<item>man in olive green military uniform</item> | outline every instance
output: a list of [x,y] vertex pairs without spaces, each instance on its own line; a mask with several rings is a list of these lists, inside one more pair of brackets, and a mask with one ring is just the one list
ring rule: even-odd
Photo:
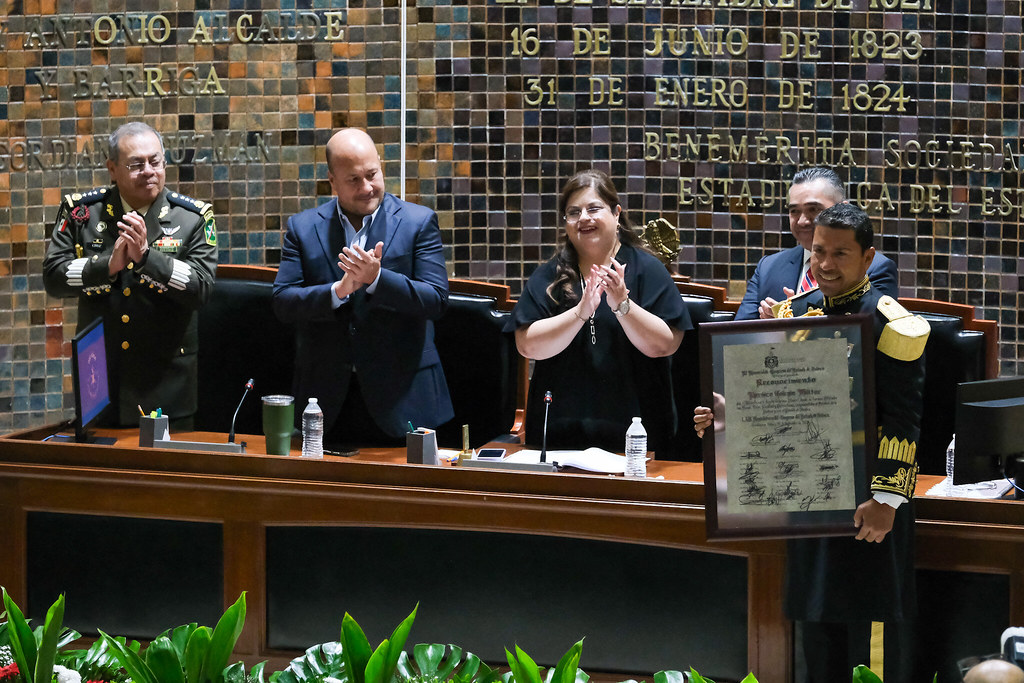
[[78,297],[78,330],[102,316],[104,322],[112,405],[106,423],[131,427],[138,424],[139,405],[147,412],[161,408],[174,428],[190,428],[197,405],[197,309],[207,301],[214,283],[217,260],[217,236],[211,205],[165,189],[165,152],[160,134],[145,123],[134,122],[121,125],[110,137],[108,167],[113,185],[81,194],[67,194],[60,206],[44,262],[44,285],[51,296]]

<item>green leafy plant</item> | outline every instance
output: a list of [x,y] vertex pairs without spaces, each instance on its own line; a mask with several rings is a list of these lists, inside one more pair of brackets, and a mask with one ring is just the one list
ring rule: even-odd
[[351,683],[390,683],[395,673],[400,655],[403,650],[418,609],[418,603],[412,612],[395,629],[390,638],[383,641],[372,651],[368,640],[356,621],[346,612],[343,618],[341,632],[342,654]]
[[[711,679],[703,678],[697,671],[691,667],[688,677],[683,677],[683,673],[676,671],[672,671],[660,672],[654,676],[655,683],[660,683],[658,677],[663,674],[667,675],[670,674],[673,681],[678,679],[674,678],[677,676],[683,680],[687,680],[691,683],[715,683]],[[752,673],[748,673],[740,683],[758,683],[757,679]]]
[[287,668],[281,671],[274,672],[269,679],[270,683],[321,683],[332,679],[340,681],[345,680],[347,672],[345,659],[342,654],[342,644],[336,641],[313,646],[307,649],[304,655],[292,660]]
[[397,668],[398,678],[409,683],[443,683],[449,681],[456,683],[495,683],[506,679],[499,671],[492,669],[471,653],[467,653],[463,662],[463,650],[455,645],[429,644],[418,644],[413,647],[413,655],[411,660],[408,653],[403,651],[400,656]]
[[33,631],[23,613],[3,587],[2,592],[3,603],[7,616],[6,627],[4,633],[23,683],[51,683],[53,669],[59,649],[80,636],[77,632],[63,628],[64,602],[64,594],[60,595],[47,612],[43,625]]
[[506,657],[512,674],[511,679],[517,683],[586,683],[590,677],[578,667],[582,652],[582,639],[571,647],[560,659],[555,667],[547,671],[546,675],[542,676],[540,668],[529,655],[517,645],[515,649],[515,655],[506,649]]
[[[58,663],[65,667],[79,672],[83,681],[103,681],[107,683],[127,683],[129,679],[127,674],[111,650],[106,640],[101,638],[93,643],[88,649],[71,650],[58,654]],[[123,636],[119,636],[114,639],[123,646],[136,653],[140,650],[140,642],[132,640],[128,642]]]
[[191,624],[177,627],[158,636],[143,653],[139,654],[118,640],[101,631],[101,636],[134,683],[221,683],[228,661],[243,627],[246,609],[244,591],[238,599],[222,616],[212,631],[207,627]]

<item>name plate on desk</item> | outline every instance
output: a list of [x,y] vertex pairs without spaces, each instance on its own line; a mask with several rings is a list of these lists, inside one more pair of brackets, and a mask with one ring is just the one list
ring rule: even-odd
[[153,445],[156,448],[217,452],[241,454],[245,452],[244,445],[235,443],[221,443],[201,442],[162,440],[154,440]]
[[700,328],[702,357],[711,359],[702,368],[701,389],[703,405],[714,406],[715,424],[703,436],[707,529],[708,539],[847,535],[853,531],[853,516],[858,504],[868,498],[866,454],[876,451],[873,372],[874,344],[872,321],[868,316],[849,316],[841,318],[819,317],[703,324]]

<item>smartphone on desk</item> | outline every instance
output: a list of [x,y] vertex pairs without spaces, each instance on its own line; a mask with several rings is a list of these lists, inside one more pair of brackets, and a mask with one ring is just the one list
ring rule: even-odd
[[481,460],[500,460],[505,457],[506,450],[501,448],[482,448],[477,451],[476,459]]

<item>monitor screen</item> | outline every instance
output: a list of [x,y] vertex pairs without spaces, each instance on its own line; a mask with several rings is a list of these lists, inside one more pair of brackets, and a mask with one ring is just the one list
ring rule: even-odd
[[1015,475],[1013,459],[1024,452],[1024,377],[958,383],[955,423],[955,446],[953,480],[955,484],[975,483]]
[[111,443],[110,439],[96,440],[89,435],[88,429],[101,415],[110,404],[107,361],[103,324],[101,318],[97,318],[74,337],[72,341],[72,372],[76,414],[75,427],[75,441],[81,443]]

